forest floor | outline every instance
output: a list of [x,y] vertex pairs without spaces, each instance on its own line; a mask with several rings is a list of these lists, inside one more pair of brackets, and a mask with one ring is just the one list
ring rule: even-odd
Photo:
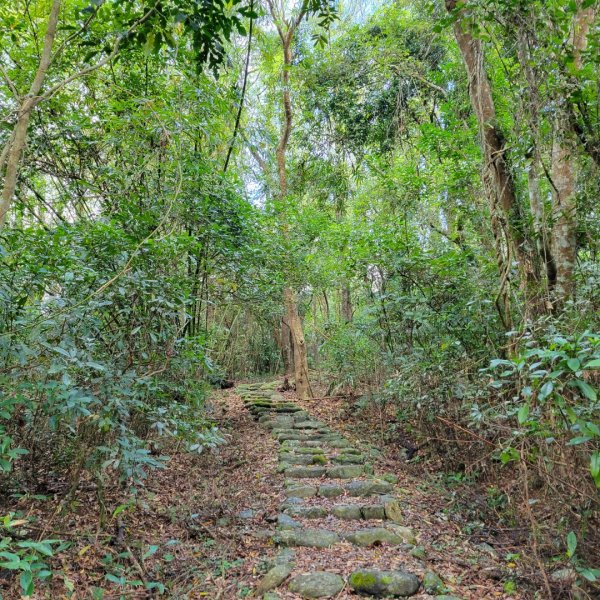
[[[223,600],[250,597],[280,551],[272,540],[280,507],[285,498],[284,475],[277,472],[279,444],[268,429],[255,422],[235,390],[214,392],[210,408],[228,443],[202,455],[173,454],[165,469],[155,472],[139,490],[136,502],[123,505],[116,488],[107,488],[105,500],[108,524],[101,530],[98,526],[98,506],[93,486],[82,486],[65,517],[59,517],[59,501],[23,497],[18,503],[23,515],[39,517],[40,537],[60,537],[73,543],[59,563],[51,565],[60,573],[50,583],[37,589],[35,598],[155,598],[141,587],[165,588],[164,596],[174,598]],[[508,538],[487,539],[471,532],[468,516],[457,510],[455,496],[421,465],[408,464],[396,446],[379,445],[377,431],[364,425],[365,419],[350,413],[342,400],[305,402],[304,409],[342,435],[365,454],[377,445],[379,451],[374,462],[375,474],[386,473],[397,476],[394,492],[402,504],[403,524],[412,529],[423,552],[417,558],[386,543],[370,549],[353,547],[345,542],[326,549],[294,548],[294,574],[316,570],[338,573],[345,578],[357,567],[365,567],[375,556],[377,565],[404,569],[421,577],[426,570],[434,571],[445,582],[445,593],[466,600],[518,600],[535,597],[522,573],[518,574],[510,553],[519,551]],[[6,600],[19,598],[16,582],[1,578],[6,572],[0,574],[0,587]],[[335,597],[340,600],[358,597],[346,586]],[[280,598],[288,600],[302,597],[279,589]],[[415,598],[434,598],[420,589]],[[284,395],[297,402],[292,391]],[[312,527],[326,526],[317,520]]]

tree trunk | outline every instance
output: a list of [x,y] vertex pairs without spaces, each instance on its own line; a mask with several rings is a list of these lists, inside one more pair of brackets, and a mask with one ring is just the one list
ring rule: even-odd
[[[282,44],[284,63],[282,71],[282,99],[284,115],[281,136],[276,151],[277,164],[279,179],[280,195],[282,203],[282,228],[284,237],[289,239],[289,228],[285,217],[287,193],[286,151],[292,129],[293,116],[290,92],[290,71],[292,67],[292,56],[291,45],[294,33],[305,13],[305,9],[301,10],[294,20],[286,20],[283,15],[279,15],[272,1],[268,0],[268,5]],[[292,339],[294,372],[297,393],[300,400],[311,396],[310,385],[308,377],[308,367],[307,352],[302,323],[299,313],[297,295],[289,284],[284,289],[284,304],[287,324],[290,330]]]
[[[478,122],[484,161],[483,170],[483,182],[490,207],[492,231],[496,242],[496,250],[501,278],[501,283],[498,301],[502,303],[505,325],[510,327],[507,287],[509,283],[511,256],[514,250],[523,284],[535,283],[540,279],[535,261],[530,249],[530,244],[516,194],[513,179],[505,159],[506,149],[501,133],[497,127],[496,111],[489,80],[484,67],[484,53],[482,43],[471,34],[468,24],[461,22],[460,18],[454,22],[454,32],[469,79],[469,91],[472,106]],[[446,8],[450,13],[457,7],[457,0],[446,0]]]
[[353,316],[353,312],[351,296],[350,288],[347,282],[342,285],[341,292],[341,314],[342,318],[345,323],[351,323]]
[[0,164],[0,169],[4,169],[4,179],[0,204],[0,229],[5,224],[8,212],[14,197],[22,155],[26,144],[31,113],[39,101],[38,95],[40,91],[52,58],[52,49],[56,34],[61,2],[60,0],[53,0],[39,65],[28,93],[21,103],[18,113],[17,122],[10,138],[2,154],[2,160]]
[[[538,77],[532,65],[530,34],[526,31],[523,25],[531,19],[532,15],[524,12],[513,26],[517,28],[518,43],[517,50],[519,61],[527,82],[526,101],[526,109],[533,140],[533,148],[530,158],[529,168],[527,173],[528,181],[529,202],[538,253],[546,270],[546,278],[548,291],[554,290],[556,282],[556,267],[550,244],[550,233],[544,212],[544,206],[540,190],[541,160],[541,144],[539,126],[541,102],[540,98]],[[548,310],[546,305],[543,310]]]
[[310,386],[308,374],[307,353],[301,318],[298,312],[298,305],[296,295],[294,291],[287,286],[284,290],[284,304],[286,311],[286,321],[292,335],[293,345],[293,352],[294,372],[297,396],[301,399],[305,399],[311,396],[310,391]]
[[[576,238],[577,226],[576,197],[576,146],[569,117],[569,109],[563,97],[559,101],[558,113],[555,123],[555,136],[552,154],[552,178],[554,186],[553,203],[554,226],[552,234],[552,246],[556,264],[556,300],[560,306],[575,293],[575,268],[577,256],[577,242]],[[592,7],[579,11],[575,17],[570,41],[573,49],[574,66],[577,72],[582,68],[582,53],[587,47],[589,29],[595,17],[595,10]]]

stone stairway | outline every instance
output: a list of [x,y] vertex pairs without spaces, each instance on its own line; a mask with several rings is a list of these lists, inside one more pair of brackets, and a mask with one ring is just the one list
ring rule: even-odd
[[[350,568],[344,577],[337,573],[319,570],[298,573],[294,566],[294,548],[303,547],[314,548],[316,565],[320,563],[317,553],[338,546],[341,554],[348,548],[372,549],[374,554],[380,546],[393,546],[399,554],[411,554],[417,549],[415,536],[411,529],[402,525],[402,507],[394,494],[395,478],[391,475],[376,477],[366,457],[343,437],[276,392],[276,383],[239,385],[236,390],[255,419],[280,442],[278,471],[285,475],[285,498],[277,517],[277,531],[272,541],[281,548],[274,565],[255,589],[255,596],[273,600],[281,597],[274,590],[279,587],[301,598],[335,598],[343,590],[377,598],[414,596],[423,586],[417,575],[402,569]],[[442,596],[437,600],[453,600],[451,596]]]

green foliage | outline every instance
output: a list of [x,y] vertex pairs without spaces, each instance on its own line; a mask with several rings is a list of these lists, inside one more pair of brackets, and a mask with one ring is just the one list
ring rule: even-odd
[[71,545],[56,539],[45,539],[40,541],[28,540],[18,541],[12,537],[19,528],[28,522],[28,520],[15,518],[15,513],[10,513],[2,518],[0,525],[3,531],[3,535],[0,541],[0,567],[10,572],[15,572],[18,576],[21,593],[25,598],[33,595],[36,582],[43,582],[52,577],[52,571],[47,561]]
[[586,453],[588,457],[589,471],[597,487],[600,487],[599,455],[600,429],[598,394],[593,375],[600,365],[600,336],[587,332],[579,336],[564,337],[557,334],[550,334],[539,340],[531,340],[520,355],[511,360],[496,359],[491,362],[490,368],[496,376],[492,386],[503,391],[505,401],[503,409],[509,417],[516,417],[518,427],[513,438],[506,441],[500,457],[504,464],[518,458],[519,454],[514,447],[523,437],[535,439],[539,448],[556,444],[564,440],[574,451]]

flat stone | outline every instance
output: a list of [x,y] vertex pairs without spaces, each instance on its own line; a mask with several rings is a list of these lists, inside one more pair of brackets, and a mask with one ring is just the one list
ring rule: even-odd
[[367,520],[371,519],[375,519],[382,520],[386,519],[386,515],[384,506],[380,505],[365,505],[361,507],[362,518]]
[[288,578],[292,571],[292,568],[288,565],[278,565],[269,570],[258,585],[255,591],[255,595],[260,597],[268,591],[280,585],[284,580]]
[[282,530],[291,530],[300,528],[301,525],[290,516],[286,514],[279,514],[277,517],[278,528]]
[[299,506],[295,506],[286,509],[285,513],[293,517],[300,518],[305,518],[309,519],[316,518],[323,518],[327,516],[328,512],[326,508],[318,506],[309,506],[305,507]]
[[288,546],[324,548],[332,546],[340,541],[339,536],[334,532],[322,529],[305,529],[303,530],[289,530],[281,532],[274,537],[274,541],[281,545]]
[[298,440],[296,441],[316,441],[320,439],[319,434],[306,434],[299,432],[295,432],[293,433],[277,433],[276,436],[279,441]]
[[256,539],[263,540],[270,539],[273,535],[273,531],[270,529],[256,529],[247,534]]
[[337,518],[345,520],[355,520],[362,519],[362,514],[360,505],[337,505],[332,508],[332,514]]
[[363,465],[345,465],[343,466],[338,466],[328,468],[326,473],[328,478],[339,479],[351,479],[356,477],[360,477],[363,473]]
[[399,502],[395,499],[384,502],[384,508],[385,514],[387,519],[395,523],[402,523],[403,519],[403,514],[402,509]]
[[282,505],[282,509],[286,508],[293,505],[300,505],[304,503],[304,499],[298,497],[292,496],[287,498],[284,504]]
[[395,524],[390,523],[386,525],[386,528],[391,531],[395,534],[403,539],[407,544],[416,545],[417,542],[416,537],[412,529],[402,526]]
[[338,438],[333,438],[329,440],[327,440],[328,444],[331,448],[338,449],[345,448],[350,446],[350,442],[344,439]]
[[365,481],[358,481],[352,482],[346,485],[346,490],[350,496],[367,496],[385,494],[389,492],[393,489],[392,485],[387,482],[375,480],[367,480]]
[[315,572],[298,575],[291,580],[288,589],[306,599],[333,598],[344,588],[344,581],[339,575],[332,573],[317,571]]
[[360,569],[353,572],[348,579],[348,584],[352,589],[360,594],[378,597],[387,597],[391,596],[402,597],[407,597],[416,594],[419,588],[419,579],[413,574],[402,571],[382,571],[375,569]]
[[321,464],[325,464],[327,461],[324,455],[312,455],[308,454],[298,455],[293,454],[284,452],[279,454],[279,459],[289,465],[300,465]]
[[269,591],[263,595],[263,600],[281,600],[281,596],[275,592]]
[[285,492],[288,497],[305,498],[312,497],[317,495],[317,488],[312,486],[294,486],[296,487],[291,487],[285,490]]
[[291,548],[282,548],[275,556],[272,561],[272,566],[283,565],[288,565],[293,566],[295,563],[296,555],[296,551]]
[[405,540],[400,536],[389,530],[384,528],[378,528],[368,528],[356,531],[345,535],[345,539],[358,546],[365,547],[386,543],[394,545],[401,545]]
[[304,421],[309,419],[309,415],[310,416],[308,412],[303,410],[299,410],[293,414],[293,417],[296,422]]
[[299,429],[319,429],[325,427],[325,424],[319,421],[306,420],[304,421],[297,421],[294,426]]
[[297,447],[294,451],[295,453],[300,454],[323,454],[324,456],[324,452],[321,448],[317,447]]
[[255,511],[251,509],[240,511],[237,515],[238,518],[246,520],[253,519],[256,515],[256,511]]
[[426,551],[424,546],[416,546],[410,550],[410,555],[415,558],[422,559],[426,558]]
[[331,484],[325,484],[318,487],[318,495],[322,497],[331,498],[340,496],[344,494],[344,488],[340,486]]
[[332,458],[332,462],[339,464],[345,465],[360,464],[364,463],[365,459],[362,455],[358,454],[341,454]]
[[433,571],[429,570],[424,573],[423,579],[423,586],[426,592],[435,595],[444,592],[446,588],[443,581],[438,574]]
[[325,475],[327,471],[324,467],[318,466],[314,467],[310,467],[292,467],[288,468],[285,472],[287,477],[298,478],[317,478],[321,477]]

